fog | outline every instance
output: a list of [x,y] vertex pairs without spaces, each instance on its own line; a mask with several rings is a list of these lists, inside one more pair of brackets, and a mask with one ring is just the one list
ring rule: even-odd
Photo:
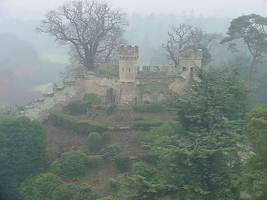
[[[13,105],[25,105],[34,98],[41,97],[43,92],[48,88],[55,83],[60,84],[62,80],[58,77],[58,72],[63,70],[64,66],[68,63],[68,46],[60,46],[54,42],[54,39],[45,34],[35,32],[35,29],[40,23],[47,11],[56,8],[64,2],[63,0],[52,1],[26,0],[21,1],[17,0],[2,0],[0,3],[0,40],[10,42],[0,44],[0,52],[11,52],[7,54],[0,55],[0,102],[6,104]],[[225,34],[233,18],[246,14],[254,13],[264,16],[267,3],[265,0],[235,0],[229,1],[211,0],[196,1],[198,0],[179,1],[175,0],[157,1],[145,1],[137,0],[133,2],[117,0],[110,0],[111,7],[120,7],[128,16],[129,26],[126,27],[125,37],[129,45],[138,45],[140,49],[139,65],[151,65],[164,64],[165,60],[164,55],[160,46],[167,41],[169,28],[171,25],[176,26],[180,23],[184,23],[204,29],[206,33]],[[226,49],[215,48],[213,54],[213,62],[222,64],[222,56],[218,56],[223,52],[227,54]],[[36,85],[44,85],[40,88],[36,90]]]

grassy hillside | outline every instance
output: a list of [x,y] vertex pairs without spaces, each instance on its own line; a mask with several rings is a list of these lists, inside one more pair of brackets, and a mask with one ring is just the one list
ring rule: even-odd
[[[87,155],[103,155],[103,151],[109,144],[116,144],[120,148],[122,153],[129,155],[131,159],[131,167],[135,162],[140,161],[142,155],[146,154],[149,150],[142,147],[140,143],[132,140],[132,135],[138,132],[143,134],[147,134],[141,127],[139,130],[131,128],[136,120],[149,121],[156,121],[160,120],[164,122],[173,121],[174,115],[163,108],[161,112],[155,113],[147,112],[139,113],[134,111],[131,106],[118,106],[113,112],[108,114],[106,110],[104,110],[105,106],[94,106],[85,114],[73,116],[83,120],[90,120],[104,124],[108,127],[107,131],[110,135],[110,141],[102,146],[101,152],[90,152],[88,149],[87,139],[88,135],[81,135],[71,130],[67,130],[58,126],[53,126],[51,122],[48,120],[43,123],[46,129],[47,133],[48,144],[47,149],[49,153],[49,159],[50,163],[55,160],[60,158],[63,153],[72,150],[81,150],[85,151]],[[116,178],[120,173],[116,168],[113,158],[111,156],[110,160],[106,160],[102,159],[98,168],[89,168],[86,174],[80,179],[74,181],[65,177],[66,176],[59,175],[65,183],[73,182],[76,184],[90,186],[93,191],[103,196],[112,196],[117,199],[122,199],[112,189],[109,184],[110,178]],[[64,108],[62,112],[68,115],[68,109]],[[132,174],[132,167],[127,173]],[[88,134],[91,132],[88,129]]]

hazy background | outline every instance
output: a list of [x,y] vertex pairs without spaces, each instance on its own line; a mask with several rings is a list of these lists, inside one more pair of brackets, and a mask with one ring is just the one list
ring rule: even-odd
[[[145,14],[153,12],[156,14],[162,13],[167,14],[180,14],[183,12],[189,13],[193,9],[197,15],[201,13],[206,17],[211,16],[232,18],[241,15],[241,13],[249,14],[252,13],[257,13],[263,15],[266,13],[267,1],[265,0],[200,0],[158,0],[136,0],[132,1],[122,0],[109,0],[110,4],[115,7],[121,7],[125,12],[129,13],[136,12],[141,14]],[[41,18],[42,16],[47,10],[52,9],[66,1],[62,0],[1,0],[2,13],[2,17],[9,16],[13,16],[18,17],[23,19],[36,18]]]
[[[58,75],[58,71],[62,71],[68,62],[68,47],[55,44],[53,39],[47,35],[42,33],[36,33],[35,29],[44,17],[45,13],[50,10],[55,9],[65,1],[63,0],[0,0],[0,104],[21,106],[29,103],[32,99],[42,97],[42,93],[51,90],[54,83],[60,85],[62,81]],[[138,45],[140,49],[139,65],[158,65],[165,64],[166,60],[161,45],[167,41],[169,28],[172,25],[176,26],[180,23],[185,23],[204,29],[206,33],[210,33],[225,34],[229,26],[232,19],[241,15],[255,13],[266,17],[267,0],[191,0],[156,0],[152,1],[140,0],[136,0],[132,2],[124,0],[108,0],[112,7],[119,7],[128,14],[129,25],[126,29],[125,37],[130,45]],[[212,52],[213,65],[221,66],[226,65],[233,66],[239,66],[244,69],[242,77],[246,81],[247,70],[250,60],[250,56],[244,46],[239,53],[233,54],[228,51],[226,47],[219,45],[220,39],[213,46]],[[264,59],[256,65],[253,79],[255,88],[260,88],[267,77],[265,60]],[[261,95],[264,93],[259,89],[258,93]],[[262,96],[260,101],[264,101],[265,96]]]

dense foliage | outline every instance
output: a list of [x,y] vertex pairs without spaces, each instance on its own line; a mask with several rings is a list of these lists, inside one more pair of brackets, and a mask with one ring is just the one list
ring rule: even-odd
[[21,184],[19,194],[19,199],[23,200],[27,200],[31,199],[32,200],[49,199],[53,199],[53,193],[59,185],[63,184],[62,183],[59,177],[51,173],[46,173],[48,174],[41,174],[35,177],[32,177],[27,179]]
[[92,102],[85,100],[75,100],[68,103],[68,110],[71,115],[84,114],[86,114],[89,108],[90,109],[92,106]]
[[86,154],[81,151],[70,151],[62,154],[62,156],[59,161],[61,172],[63,174],[67,176],[72,179],[78,179],[84,175],[86,173],[87,169],[87,158]]
[[148,112],[157,113],[162,111],[163,107],[161,103],[157,102],[153,102],[153,103],[144,104],[140,105],[135,105],[133,106],[133,110],[136,112]]
[[242,39],[244,43],[248,49],[249,52],[252,56],[252,60],[249,67],[249,86],[251,85],[252,75],[252,70],[257,59],[262,55],[267,53],[267,35],[266,31],[267,23],[267,18],[256,14],[252,14],[248,15],[243,15],[232,20],[230,25],[228,29],[227,36],[222,41],[222,43],[229,43],[229,47],[234,50],[236,50],[236,43],[238,39]]
[[114,160],[116,165],[117,170],[123,172],[128,171],[130,168],[130,156],[126,154],[122,153],[120,153],[114,156]]
[[47,173],[45,174],[41,174],[30,178],[25,180],[21,185],[19,194],[19,198],[22,200],[42,200],[40,199],[47,200],[95,200],[97,199],[97,195],[93,194],[90,188],[88,187],[71,184],[63,184],[60,178],[57,176],[51,173]]
[[90,151],[96,152],[100,150],[101,150],[102,146],[102,138],[100,134],[96,132],[93,132],[89,134],[88,137],[88,147]]
[[251,145],[253,152],[250,152],[249,157],[246,161],[245,167],[245,171],[242,177],[239,181],[238,184],[244,192],[250,195],[251,199],[263,200],[267,198],[267,193],[266,189],[267,183],[267,178],[266,174],[267,164],[266,154],[267,148],[267,106],[263,105],[255,108],[245,116],[245,133]]
[[67,129],[72,130],[80,134],[84,134],[86,135],[90,133],[91,132],[95,132],[102,133],[106,131],[108,127],[100,123],[94,122],[96,121],[86,120],[80,120],[79,118],[65,114],[59,111],[52,111],[51,113],[50,111],[49,119],[53,125],[62,127],[63,128]]
[[23,117],[16,118],[12,117],[5,117],[0,120],[0,178],[1,182],[0,187],[0,199],[11,200],[17,199],[18,190],[20,183],[30,175],[36,172],[38,168],[43,166],[46,160],[46,134],[43,127],[39,122],[35,121],[31,121],[29,118]]
[[211,68],[209,70],[199,69],[195,69],[195,76],[190,82],[187,88],[183,94],[179,94],[173,93],[170,102],[167,104],[170,110],[177,114],[177,121],[176,125],[172,125],[175,131],[171,131],[170,125],[159,131],[155,132],[153,144],[154,150],[159,155],[158,165],[160,174],[157,181],[152,180],[150,181],[142,174],[132,176],[121,176],[119,182],[120,184],[119,193],[124,194],[129,199],[155,199],[164,196],[173,199],[211,199],[215,200],[224,199],[239,199],[239,191],[234,182],[241,176],[242,170],[242,160],[239,156],[243,149],[243,136],[241,135],[242,125],[242,119],[246,111],[246,105],[248,97],[248,90],[244,83],[240,82],[237,78],[238,71],[231,71],[226,68],[221,69]]

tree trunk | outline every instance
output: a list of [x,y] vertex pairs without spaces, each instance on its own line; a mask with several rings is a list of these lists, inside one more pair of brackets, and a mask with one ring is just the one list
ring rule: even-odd
[[84,46],[84,50],[85,56],[84,64],[87,69],[91,71],[94,71],[95,70],[94,61],[95,53],[89,50],[88,46]]
[[249,87],[251,87],[252,77],[252,70],[256,60],[257,56],[258,55],[253,55],[253,57],[251,63],[249,67],[249,71],[248,78]]

